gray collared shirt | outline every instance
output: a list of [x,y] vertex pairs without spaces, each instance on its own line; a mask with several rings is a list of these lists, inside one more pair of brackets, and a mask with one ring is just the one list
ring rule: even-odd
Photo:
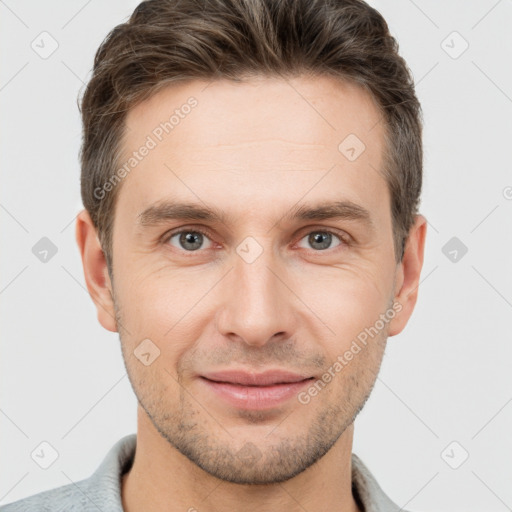
[[[62,512],[66,511],[75,512],[123,512],[121,497],[121,487],[122,475],[130,469],[134,458],[136,443],[136,434],[131,434],[122,438],[111,448],[98,468],[90,477],[75,483],[42,492],[0,507],[0,512]],[[390,500],[380,487],[373,476],[356,454],[352,454],[352,486],[354,494],[364,512],[406,512]]]

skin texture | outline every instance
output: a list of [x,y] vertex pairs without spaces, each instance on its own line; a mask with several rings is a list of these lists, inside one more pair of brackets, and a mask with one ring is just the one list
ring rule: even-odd
[[[426,219],[419,214],[409,236],[402,263],[395,263],[389,192],[381,173],[384,127],[378,110],[364,89],[328,77],[258,78],[242,83],[196,81],[169,86],[129,111],[124,146],[126,161],[155,128],[193,95],[198,104],[144,157],[119,185],[113,232],[113,283],[88,212],[79,213],[76,230],[88,290],[96,305],[100,323],[110,331],[119,332],[127,372],[139,402],[137,449],[133,469],[123,477],[122,499],[126,511],[159,510],[242,511],[359,510],[351,490],[351,455],[354,419],[369,396],[379,370],[387,338],[403,331],[416,303],[426,232]],[[277,408],[257,411],[234,407],[212,393],[198,376],[205,372],[241,368],[257,373],[278,367],[320,379],[365,328],[372,326],[395,302],[401,308],[306,405],[294,397]],[[151,226],[140,226],[140,213],[162,200],[184,201],[223,210],[225,221],[167,219]],[[374,229],[356,219],[288,220],[284,216],[297,206],[351,200],[369,211]],[[356,134],[367,148],[352,162],[337,149],[348,134]],[[150,339],[161,353],[150,365],[143,364],[133,353],[144,339]],[[257,241],[262,253],[249,264],[237,250],[248,236]],[[205,231],[195,244],[168,232],[185,227],[187,232]],[[332,232],[325,249],[311,234]]]

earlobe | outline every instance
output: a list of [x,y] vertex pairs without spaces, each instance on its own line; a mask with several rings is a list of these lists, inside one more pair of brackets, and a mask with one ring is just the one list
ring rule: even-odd
[[397,288],[395,291],[395,302],[399,303],[401,307],[400,311],[390,323],[388,335],[393,336],[400,333],[405,327],[414,309],[417,299],[420,277],[423,264],[427,222],[423,215],[417,215],[415,222],[410,231],[402,260],[397,269]]
[[93,223],[87,210],[83,210],[77,215],[76,228],[76,239],[81,255],[85,279],[88,291],[96,307],[99,322],[106,329],[113,332],[117,332],[112,288],[108,271],[106,260]]

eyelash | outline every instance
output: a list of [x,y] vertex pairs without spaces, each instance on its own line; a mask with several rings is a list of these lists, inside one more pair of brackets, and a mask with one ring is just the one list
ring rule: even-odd
[[[325,233],[330,234],[338,238],[341,243],[336,247],[323,250],[318,250],[310,249],[311,252],[317,253],[321,253],[336,250],[343,250],[344,247],[350,246],[350,240],[348,235],[343,235],[335,231],[327,229],[313,229],[310,231],[305,233],[298,241],[302,240],[304,237],[313,233]],[[206,230],[199,228],[192,227],[190,228],[180,228],[174,231],[168,232],[162,236],[162,244],[167,244],[174,235],[191,232],[194,233],[199,233],[211,240],[211,236]],[[181,248],[181,252],[193,254],[200,251],[200,249],[196,251],[187,251]]]

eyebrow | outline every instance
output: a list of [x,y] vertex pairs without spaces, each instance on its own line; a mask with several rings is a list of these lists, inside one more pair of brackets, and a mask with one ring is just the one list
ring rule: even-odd
[[[197,204],[167,201],[163,201],[150,206],[138,215],[138,224],[143,227],[154,226],[172,220],[202,221],[227,223],[233,219],[220,210]],[[339,219],[359,221],[366,226],[369,230],[373,230],[375,226],[370,213],[367,209],[349,200],[344,200],[333,202],[326,202],[314,205],[305,205],[295,206],[281,218],[285,221],[304,220],[322,220]]]

